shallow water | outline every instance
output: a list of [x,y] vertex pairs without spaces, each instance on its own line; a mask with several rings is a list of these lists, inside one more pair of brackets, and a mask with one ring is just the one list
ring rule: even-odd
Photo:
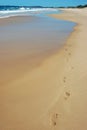
[[71,31],[72,33],[73,29],[74,25],[75,27],[75,23],[58,20],[48,17],[44,15],[39,15],[35,16],[13,17],[12,18],[2,19],[0,22],[0,85],[4,84],[4,83],[8,82],[13,79],[18,78],[16,77],[22,75],[31,69],[33,66],[34,67],[40,63],[43,59],[57,51],[64,45],[65,41],[68,37]]
[[29,54],[29,52],[33,53],[34,51],[41,54],[42,53],[45,51],[52,51],[52,50],[60,48],[64,43],[64,42],[69,35],[73,30],[73,28],[75,25],[75,23],[58,20],[52,19],[54,18],[44,17],[37,16],[33,16],[31,17],[24,17],[14,18],[8,19],[7,23],[5,23],[1,26],[0,27],[0,47],[3,51],[5,48],[5,52],[7,49],[7,51],[11,49],[12,50],[15,52],[19,51],[23,53],[23,52],[27,51]]

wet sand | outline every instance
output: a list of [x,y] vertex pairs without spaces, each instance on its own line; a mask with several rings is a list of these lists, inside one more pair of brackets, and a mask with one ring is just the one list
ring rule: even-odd
[[63,14],[57,15],[58,14],[50,15],[53,17],[67,20],[71,20],[79,24],[74,28],[74,30],[67,41],[64,47],[58,51],[59,52],[55,54],[48,58],[43,61],[41,65],[35,68],[31,71],[26,73],[21,77],[11,82],[4,85],[4,87],[0,86],[0,106],[1,104],[0,111],[0,129],[3,130],[14,130],[12,129],[19,130],[54,130],[66,130],[64,129],[70,130],[74,129],[75,130],[79,129],[80,130],[86,130],[87,128],[87,114],[86,116],[87,110],[86,100],[87,96],[87,66],[87,60],[86,62],[87,56],[87,47],[86,43],[87,39],[86,34],[87,30],[86,27],[87,23],[86,22],[87,16],[84,9],[80,10],[72,10],[74,9],[69,10],[67,9]]
[[[67,22],[63,21],[59,21],[52,18],[40,16],[20,16],[18,17],[13,17],[2,19],[0,19],[0,85],[3,86],[8,83],[19,78],[24,76],[27,72],[32,71],[33,68],[40,65],[43,60],[51,55],[55,52],[56,53],[60,47],[62,47],[69,34],[72,30],[72,28],[74,25],[74,23]],[[69,27],[67,31],[67,26]]]

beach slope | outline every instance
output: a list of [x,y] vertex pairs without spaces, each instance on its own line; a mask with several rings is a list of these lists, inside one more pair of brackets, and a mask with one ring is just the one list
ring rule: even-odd
[[87,110],[87,100],[86,102],[87,96],[87,56],[87,38],[86,34],[87,30],[86,25],[87,27],[87,8],[83,8],[85,9],[62,9],[63,13],[58,15],[59,14],[55,14],[51,15],[52,17],[60,19],[72,21],[77,23],[77,25],[71,35],[62,51],[62,54],[63,52],[64,56],[60,58],[62,59],[66,58],[66,62],[64,63],[65,69],[63,73],[64,73],[64,80],[63,78],[64,86],[64,90],[60,98],[56,104],[53,108],[51,112],[51,114],[57,112],[57,113],[59,116],[54,118],[56,119],[51,121],[55,121],[57,126],[56,129],[63,130],[68,129],[66,130],[71,130],[71,129],[75,130],[79,129],[80,130],[86,130],[87,128],[87,114],[86,116]]
[[87,96],[87,43],[86,45],[87,39],[86,33],[87,31],[87,9],[65,9],[63,13],[61,14],[54,14],[49,16],[59,19],[62,19],[72,21],[77,23],[72,33],[64,46],[55,54],[43,61],[40,65],[24,75],[14,81],[10,81],[12,82],[6,84],[2,87],[0,87],[0,129],[3,130],[87,130],[87,100],[86,102]]

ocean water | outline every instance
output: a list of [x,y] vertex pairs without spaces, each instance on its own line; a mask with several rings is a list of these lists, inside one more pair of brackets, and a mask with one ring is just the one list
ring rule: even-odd
[[42,14],[47,13],[51,13],[52,12],[57,13],[60,12],[56,9],[52,8],[48,8],[38,7],[39,6],[35,7],[30,7],[26,6],[22,7],[18,6],[0,6],[0,18],[3,18],[15,16],[27,16],[41,14],[42,12]]

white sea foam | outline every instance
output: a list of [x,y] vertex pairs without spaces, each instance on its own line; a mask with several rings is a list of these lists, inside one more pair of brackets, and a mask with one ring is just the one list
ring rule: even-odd
[[57,11],[57,9],[47,8],[27,8],[21,7],[21,8],[14,10],[8,10],[10,9],[6,10],[0,11],[0,18],[5,18],[13,16],[27,15],[33,15],[39,13],[48,12],[53,11]]

